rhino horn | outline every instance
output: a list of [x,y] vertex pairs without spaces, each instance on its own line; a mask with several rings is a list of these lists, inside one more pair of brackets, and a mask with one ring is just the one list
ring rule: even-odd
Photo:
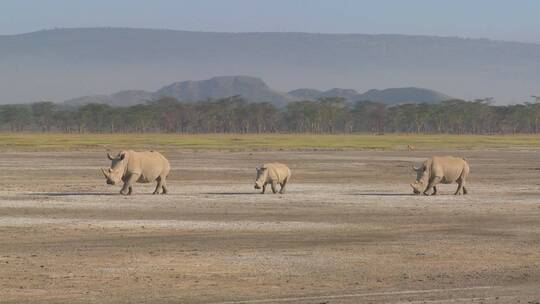
[[101,168],[101,170],[103,174],[106,178],[108,178],[108,174],[106,169]]

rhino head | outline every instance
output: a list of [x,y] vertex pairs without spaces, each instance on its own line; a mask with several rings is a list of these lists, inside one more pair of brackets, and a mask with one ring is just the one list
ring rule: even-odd
[[425,191],[427,187],[429,178],[429,174],[428,174],[426,165],[425,164],[419,167],[412,166],[412,168],[416,173],[417,176],[415,182],[410,184],[413,190],[413,193],[418,195]]
[[103,168],[101,170],[107,181],[107,184],[114,185],[121,182],[125,172],[127,165],[127,158],[126,160],[127,152],[122,150],[118,155],[114,157],[107,153],[108,160],[111,160],[111,167],[107,169]]
[[257,168],[256,169],[257,175],[254,188],[257,189],[261,189],[264,185],[267,179],[268,174],[268,170],[266,167],[262,166]]

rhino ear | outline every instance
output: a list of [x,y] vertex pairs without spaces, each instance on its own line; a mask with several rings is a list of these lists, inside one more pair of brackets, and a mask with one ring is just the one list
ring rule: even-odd
[[422,168],[421,167],[417,167],[413,165],[412,164],[412,168],[414,171],[418,171]]
[[110,153],[107,153],[107,156],[109,160],[113,160],[115,158],[111,156]]
[[120,156],[120,160],[124,160],[126,154],[124,153],[123,152]]

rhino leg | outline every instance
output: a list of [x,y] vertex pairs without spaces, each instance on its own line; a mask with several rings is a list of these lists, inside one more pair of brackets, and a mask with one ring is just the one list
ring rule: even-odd
[[129,186],[128,193],[128,195],[131,195],[133,192],[133,187],[131,186]]
[[125,184],[124,185],[120,191],[120,194],[125,195],[129,195],[129,186],[126,187]]
[[276,194],[277,192],[277,182],[273,181],[271,184],[271,188],[273,193]]
[[166,187],[166,182],[164,179],[162,186],[162,194],[167,194],[168,192],[167,185]]
[[264,183],[262,187],[262,191],[261,194],[264,194],[266,189],[267,183]]
[[437,195],[437,190],[436,186],[433,186],[433,191],[432,195]]
[[152,194],[155,195],[155,194],[159,194],[159,190],[162,186],[160,182],[158,182],[155,188],[155,189]]
[[138,180],[139,176],[139,174],[131,174],[125,181],[123,186],[120,192],[123,195],[129,195],[133,192],[131,191],[128,190],[132,187],[132,184],[136,182]]
[[455,195],[460,195],[461,193],[462,187],[463,189],[463,185],[462,181],[458,181],[458,186],[454,194]]
[[[442,179],[443,178],[439,177],[435,176],[432,180],[431,179],[427,187],[423,193],[424,195],[428,195],[428,192],[431,188],[436,186]],[[436,190],[435,193],[433,194],[436,194]]]
[[160,189],[162,189],[162,194],[166,194],[167,192],[166,183],[164,178],[162,177],[158,177],[157,182],[157,184],[155,189],[153,193],[154,194],[159,194]]
[[287,183],[288,179],[285,179],[281,184],[280,194],[284,194],[285,192],[285,187]]
[[152,194],[159,194],[159,190],[162,188],[163,184],[163,183],[161,178],[158,178],[156,187],[155,188],[155,189]]
[[468,192],[465,186],[466,183],[465,180],[461,179],[459,180],[458,181],[458,189],[457,189],[455,194],[460,194],[460,189],[464,196],[465,195],[468,193]]

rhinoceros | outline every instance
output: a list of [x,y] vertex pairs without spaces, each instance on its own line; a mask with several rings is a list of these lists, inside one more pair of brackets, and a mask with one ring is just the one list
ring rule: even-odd
[[107,157],[112,161],[111,167],[107,169],[101,169],[107,181],[107,184],[114,185],[123,181],[124,184],[120,192],[123,195],[131,195],[133,191],[132,186],[134,182],[143,183],[147,183],[157,181],[157,185],[153,194],[158,194],[162,188],[162,195],[167,193],[166,179],[170,171],[170,166],[169,162],[163,155],[158,152],[152,151],[137,152],[129,150],[127,151],[121,151],[118,155],[114,157],[107,153]]
[[457,183],[458,187],[454,194],[459,195],[462,191],[464,195],[468,192],[465,186],[470,169],[466,160],[467,159],[449,156],[443,156],[439,157],[435,156],[427,160],[419,167],[413,166],[413,169],[417,174],[416,182],[410,184],[415,194],[423,193],[424,195],[428,195],[428,191],[433,188],[432,196],[437,194],[437,184],[441,183],[446,184]]
[[291,171],[286,165],[279,163],[268,163],[256,168],[257,174],[254,189],[262,189],[261,195],[265,193],[265,189],[267,184],[271,185],[272,192],[275,194],[277,191],[277,184],[280,184],[281,187],[279,192],[282,194],[285,192],[285,187],[291,176]]

